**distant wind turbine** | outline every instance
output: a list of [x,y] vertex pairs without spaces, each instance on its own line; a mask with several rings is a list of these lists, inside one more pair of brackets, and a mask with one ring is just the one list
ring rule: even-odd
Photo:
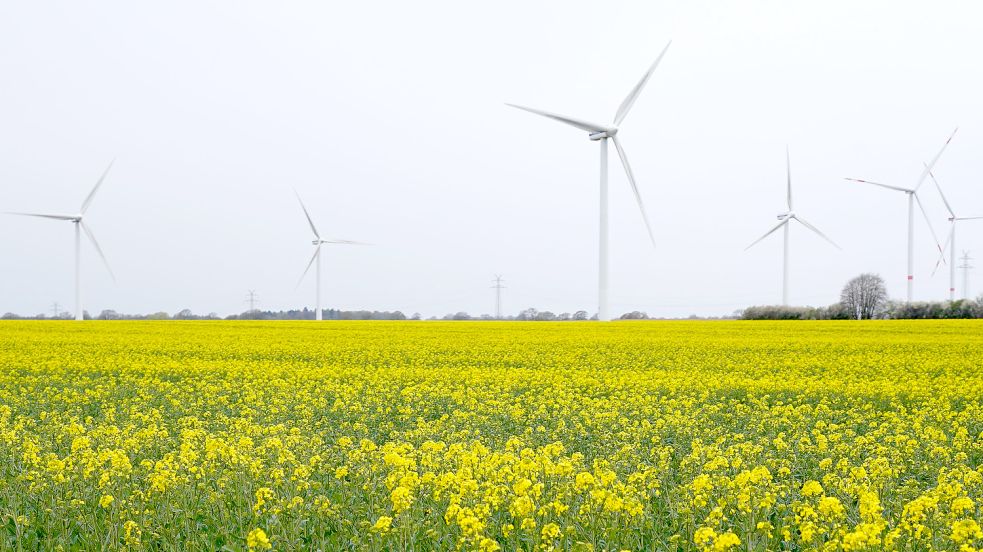
[[846,180],[874,185],[889,189],[906,193],[908,198],[907,260],[907,303],[913,302],[914,245],[914,204],[917,203],[940,252],[942,252],[942,247],[939,243],[930,221],[918,196],[918,190],[934,167],[958,130],[956,128],[936,155],[925,167],[912,189],[854,178],[846,178]]
[[307,209],[299,195],[295,190],[298,199],[315,238],[312,242],[315,248],[314,253],[303,273],[298,281],[298,286],[310,269],[312,264],[316,263],[316,303],[315,307],[316,313],[316,320],[322,320],[321,297],[321,263],[320,256],[322,244],[368,245],[370,245],[365,243],[347,240],[326,240],[321,238]]
[[84,232],[94,247],[114,282],[115,277],[102,250],[90,228],[83,221],[84,216],[112,166],[114,162],[111,162],[83,202],[77,214],[50,214],[15,212],[7,212],[7,214],[36,217],[67,221],[71,221],[75,227],[75,293],[76,299],[75,320],[83,320],[83,313],[80,276],[81,260],[80,256],[81,232]]
[[789,153],[787,149],[787,205],[788,211],[777,216],[779,223],[744,249],[746,251],[779,229],[783,227],[783,269],[782,292],[782,305],[788,305],[789,289],[789,258],[790,248],[789,237],[791,221],[795,220],[821,237],[838,249],[841,248],[817,228],[802,218],[794,212],[793,205]]
[[949,262],[950,270],[950,278],[949,297],[950,301],[955,301],[956,259],[956,230],[957,222],[961,221],[983,219],[983,216],[963,217],[958,217],[942,191],[940,186],[934,175],[930,172],[930,176],[944,203],[949,214],[950,230],[947,239],[940,252],[940,256],[933,271],[933,275],[940,265],[945,262],[944,255],[944,249],[947,244],[950,248]]
[[626,173],[651,241],[655,244],[654,236],[635,179],[623,148],[616,135],[623,121],[671,44],[670,41],[621,104],[616,113],[612,124],[599,124],[509,103],[507,105],[561,122],[589,133],[589,140],[600,142],[600,197],[598,311],[598,320],[610,320],[608,308],[608,163],[607,142],[609,138],[613,141]]

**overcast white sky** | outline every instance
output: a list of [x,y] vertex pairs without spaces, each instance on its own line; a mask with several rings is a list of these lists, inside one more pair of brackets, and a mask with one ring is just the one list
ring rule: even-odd
[[[598,147],[581,131],[503,106],[505,100],[605,123],[668,39],[674,43],[620,130],[653,223],[658,248],[652,249],[615,152],[611,151],[611,312],[642,310],[657,316],[725,314],[745,306],[780,302],[781,236],[777,233],[746,253],[743,248],[773,225],[784,207],[785,145],[791,153],[796,210],[844,247],[841,253],[801,227],[792,229],[792,303],[831,304],[846,279],[866,270],[885,276],[892,297],[904,296],[906,210],[905,195],[843,181],[848,175],[909,186],[956,125],[960,130],[935,171],[960,215],[983,214],[983,71],[983,6],[975,2],[604,2],[581,1],[237,2],[2,2],[0,11],[0,210],[74,212],[111,158],[118,161],[86,216],[119,279],[114,285],[89,244],[83,244],[83,283],[86,310],[240,312],[248,289],[256,289],[263,309],[313,305],[314,281],[294,287],[311,254],[309,229],[290,188],[302,193],[323,236],[374,242],[374,247],[333,247],[325,250],[324,306],[419,312],[426,316],[458,311],[493,312],[492,275],[505,277],[504,310],[596,311]],[[74,304],[71,223],[0,216],[0,310],[31,314]],[[937,257],[924,220],[916,221],[916,300],[943,299],[949,286],[946,268],[930,276]],[[983,223],[962,225],[958,244],[983,261]],[[929,184],[923,197],[941,241],[948,229],[943,203]],[[982,267],[971,274],[971,293],[983,292]]]

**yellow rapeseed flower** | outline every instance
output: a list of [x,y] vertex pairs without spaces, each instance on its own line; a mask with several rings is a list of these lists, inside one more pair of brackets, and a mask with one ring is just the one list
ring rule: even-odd
[[821,485],[818,481],[812,480],[808,480],[802,487],[801,492],[802,496],[807,497],[815,496],[823,494],[823,489]]
[[250,550],[267,550],[272,548],[271,543],[264,530],[260,528],[255,528],[248,533],[247,538],[247,545]]
[[393,519],[388,516],[380,516],[376,521],[371,528],[373,532],[380,533],[388,533],[391,529]]

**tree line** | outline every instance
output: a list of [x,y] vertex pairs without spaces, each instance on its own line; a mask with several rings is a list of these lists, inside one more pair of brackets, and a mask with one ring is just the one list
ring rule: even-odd
[[[172,315],[164,311],[148,314],[123,314],[110,309],[104,310],[94,317],[85,311],[82,317],[87,320],[276,320],[312,320],[316,318],[314,309],[303,308],[277,311],[252,310],[223,317],[214,312],[204,315],[195,314],[189,309],[183,309]],[[361,310],[347,311],[335,309],[322,309],[323,320],[412,320],[400,311],[379,311]],[[34,316],[22,316],[9,312],[0,317],[6,320],[70,320],[75,317],[69,312],[61,312],[56,315],[39,314]],[[419,319],[421,315],[415,314],[415,319]]]
[[[275,311],[263,310],[250,310],[222,317],[215,312],[204,315],[196,314],[189,309],[184,309],[173,314],[162,311],[148,314],[127,314],[108,309],[94,316],[87,312],[82,313],[85,320],[282,320],[316,320],[316,310],[305,308]],[[527,308],[514,315],[509,315],[498,318],[488,314],[474,315],[461,311],[440,316],[431,316],[427,320],[461,320],[484,321],[500,320],[509,321],[579,321],[596,320],[597,316],[582,310],[558,313]],[[421,314],[417,313],[408,316],[400,311],[386,311],[322,309],[322,319],[327,320],[422,320]],[[32,316],[23,316],[8,312],[0,317],[6,320],[70,320],[74,318],[70,312],[60,312],[56,315],[40,314]],[[619,316],[623,320],[646,320],[650,319],[647,313],[640,311],[632,311]]]
[[831,305],[822,307],[768,306],[751,306],[739,312],[739,318],[746,320],[820,320],[883,319],[983,319],[983,295],[974,300],[964,300],[933,302],[915,302],[911,303],[889,300],[883,278],[876,274],[864,273],[850,280],[841,291],[840,301]]
[[[765,306],[752,306],[725,317],[710,317],[706,319],[787,320],[909,319],[972,319],[983,318],[983,295],[974,300],[911,303],[892,301],[888,298],[884,281],[878,274],[864,273],[850,280],[843,288],[838,302],[825,307]],[[253,309],[223,317],[213,312],[206,315],[195,314],[189,309],[184,309],[172,315],[163,311],[150,314],[123,314],[110,309],[104,310],[94,317],[85,311],[84,319],[110,320],[316,320],[315,310],[306,308],[275,311]],[[428,320],[466,320],[489,321],[493,320],[558,322],[596,320],[597,316],[584,310],[558,313],[528,308],[516,314],[499,318],[486,314],[474,316],[462,311],[438,317],[434,316]],[[418,312],[408,316],[400,311],[386,311],[322,309],[322,319],[327,320],[420,320],[421,316]],[[73,319],[70,312],[58,312],[51,315],[22,316],[8,312],[0,318],[9,320],[16,319]],[[632,311],[619,316],[620,320],[647,320],[652,319],[643,311]],[[688,319],[705,319],[693,315]]]

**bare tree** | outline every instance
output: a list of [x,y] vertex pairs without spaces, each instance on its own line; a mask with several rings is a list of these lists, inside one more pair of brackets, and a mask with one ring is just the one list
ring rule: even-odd
[[884,280],[878,274],[864,273],[852,279],[846,284],[841,293],[841,302],[857,320],[873,318],[887,301],[887,294]]

